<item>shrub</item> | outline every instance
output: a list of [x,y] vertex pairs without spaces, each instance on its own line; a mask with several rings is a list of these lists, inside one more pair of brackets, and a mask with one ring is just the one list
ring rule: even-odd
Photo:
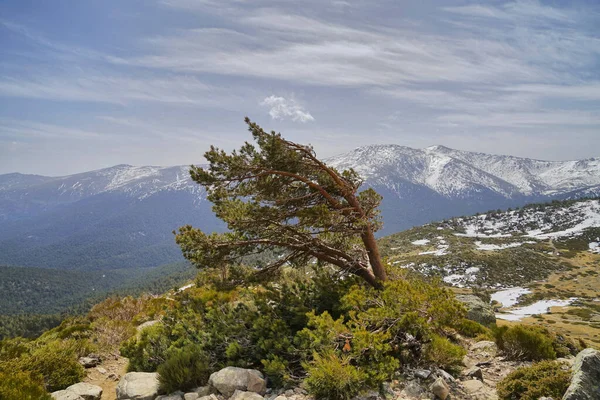
[[316,399],[343,400],[349,400],[358,394],[362,387],[366,378],[365,374],[355,367],[350,365],[348,357],[341,358],[332,353],[328,353],[324,355],[315,354],[313,362],[305,366],[308,375],[304,382],[309,392],[314,395]]
[[474,321],[464,318],[455,324],[455,329],[461,334],[469,338],[480,337],[492,338],[492,333],[490,329]]
[[516,325],[508,328],[502,327],[496,331],[496,341],[499,348],[504,351],[505,355],[509,358],[515,360],[535,361],[556,359],[557,355],[554,349],[552,337],[548,332],[536,327],[523,325]]
[[46,391],[43,386],[43,380],[40,378],[34,378],[29,372],[16,372],[12,371],[8,372],[4,372],[0,371],[0,399],[5,400],[52,400],[52,398]]
[[551,361],[541,361],[529,367],[522,367],[512,372],[497,384],[497,391],[500,399],[507,400],[536,400],[542,397],[551,397],[555,399],[561,399],[570,384],[570,373],[562,370],[559,363]]
[[32,351],[31,355],[24,357],[20,361],[21,369],[25,371],[29,371],[43,376],[44,382],[47,390],[51,392],[63,389],[73,384],[80,382],[85,375],[83,367],[78,363],[76,354],[72,344],[66,341],[53,341]]
[[143,330],[139,336],[132,338],[123,344],[120,351],[123,356],[129,358],[128,371],[153,372],[157,370],[158,366],[166,361],[167,357],[167,352],[171,343],[168,337],[165,328],[162,324],[157,324]]
[[446,338],[434,334],[430,343],[427,344],[425,350],[425,359],[437,366],[437,367],[451,371],[455,371],[459,369],[463,358],[466,354],[466,350],[462,346],[452,343]]
[[203,385],[207,382],[210,373],[208,357],[202,352],[198,346],[188,346],[173,352],[164,364],[160,365],[158,369],[160,385],[160,390],[165,393],[171,393],[177,390],[186,390]]

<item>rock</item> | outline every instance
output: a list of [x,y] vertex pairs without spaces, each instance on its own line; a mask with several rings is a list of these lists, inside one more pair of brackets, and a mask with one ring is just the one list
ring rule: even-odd
[[116,390],[117,400],[154,400],[158,396],[159,382],[157,373],[133,372],[125,374],[117,386]]
[[572,369],[573,374],[570,385],[562,399],[564,400],[596,400],[600,399],[600,351],[588,348],[579,353],[576,357]]
[[211,394],[209,386],[201,386],[203,387],[198,387],[194,389],[193,388],[193,392],[197,393],[199,397],[207,396]]
[[483,372],[480,368],[475,366],[467,369],[462,372],[462,376],[463,375],[470,378],[478,379],[482,381],[483,381]]
[[101,367],[98,367],[96,368],[98,372],[104,375],[105,374],[107,374],[107,370],[105,368]]
[[484,383],[478,380],[475,379],[462,382],[463,387],[466,393],[474,400],[497,400],[498,398],[495,389],[487,387]]
[[409,381],[404,388],[401,393],[401,398],[417,398],[417,399],[421,398],[421,396],[425,391],[418,383],[414,381]]
[[498,350],[496,343],[491,341],[481,341],[476,343],[471,346],[469,355],[468,360],[463,360],[463,363],[470,367],[475,365],[480,366],[492,361],[497,354]]
[[112,374],[109,374],[107,378],[114,381],[118,381],[120,378],[120,376],[119,375],[115,373],[110,373]]
[[415,369],[414,375],[419,378],[425,380],[429,378],[432,372],[429,370],[421,369],[417,369],[416,371]]
[[431,392],[433,392],[437,398],[441,399],[442,400],[446,400],[450,392],[450,389],[443,378],[442,379],[441,377],[436,379],[430,387]]
[[177,392],[167,395],[163,395],[156,397],[156,400],[183,400],[183,395],[181,392]]
[[213,394],[209,394],[211,395],[202,396],[197,399],[199,400],[220,400]]
[[86,357],[80,357],[78,361],[85,368],[92,368],[97,366],[101,363],[101,359],[97,356],[93,355],[90,355]]
[[366,392],[354,397],[352,400],[382,400],[382,398],[380,394],[376,391],[372,390]]
[[100,386],[93,385],[88,383],[81,382],[70,386],[64,390],[69,391],[77,395],[85,400],[100,400],[103,391]]
[[84,400],[82,397],[72,392],[65,390],[62,390],[51,393],[51,397],[56,400]]
[[200,396],[195,392],[192,392],[184,394],[184,400],[197,400]]
[[236,389],[233,395],[229,400],[263,400],[263,397],[259,394],[255,392],[252,392],[237,390]]
[[478,297],[474,295],[457,295],[456,299],[463,303],[467,309],[467,318],[474,321],[484,325],[488,325],[496,322],[494,310],[491,305],[486,303]]
[[442,378],[447,382],[455,382],[456,380],[451,374],[442,369],[438,369],[437,371],[437,375]]
[[212,374],[209,379],[209,386],[216,389],[219,392],[227,397],[232,396],[236,390],[253,392],[264,395],[266,391],[266,382],[263,377],[262,373],[256,370],[246,369],[235,367],[227,367]]
[[553,400],[553,398],[549,397],[541,397],[537,400]]

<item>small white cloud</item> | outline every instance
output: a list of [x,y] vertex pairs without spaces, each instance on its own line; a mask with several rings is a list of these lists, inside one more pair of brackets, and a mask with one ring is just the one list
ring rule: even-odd
[[282,120],[288,118],[292,120],[292,121],[305,123],[310,121],[314,121],[314,117],[309,112],[305,110],[293,99],[287,99],[283,97],[280,97],[273,95],[267,97],[259,104],[270,107],[269,114],[273,119]]

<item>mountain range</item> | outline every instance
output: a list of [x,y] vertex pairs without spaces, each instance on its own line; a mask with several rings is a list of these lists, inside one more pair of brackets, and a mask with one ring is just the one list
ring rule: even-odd
[[[191,224],[207,231],[223,231],[226,227],[212,215],[211,204],[205,199],[203,189],[190,179],[187,166],[165,167],[119,165],[109,168],[61,177],[51,177],[13,173],[0,176],[0,264],[68,269],[114,269],[128,267],[152,267],[181,259],[180,251],[174,243],[172,231],[185,224]],[[325,161],[338,169],[354,168],[365,178],[365,187],[372,187],[384,196],[381,208],[385,225],[380,234],[389,234],[431,221],[493,209],[519,206],[533,202],[595,196],[600,195],[600,158],[572,161],[544,161],[455,150],[441,146],[416,149],[394,145],[363,146]]]

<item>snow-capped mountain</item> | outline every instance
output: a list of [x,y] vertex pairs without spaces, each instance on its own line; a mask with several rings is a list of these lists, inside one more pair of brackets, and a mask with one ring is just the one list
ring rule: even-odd
[[[170,231],[188,223],[209,231],[225,229],[212,215],[210,203],[204,200],[202,188],[190,180],[187,166],[164,167],[119,165],[114,167],[62,177],[15,174],[0,175],[0,264],[77,268],[81,267],[110,268],[132,265],[151,266],[181,258]],[[384,196],[382,211],[385,224],[381,234],[388,234],[431,221],[493,209],[519,206],[530,202],[600,195],[600,159],[559,162],[534,160],[461,151],[439,146],[417,149],[393,145],[365,146],[326,161],[338,169],[355,168],[365,179],[365,185],[373,187]]]

